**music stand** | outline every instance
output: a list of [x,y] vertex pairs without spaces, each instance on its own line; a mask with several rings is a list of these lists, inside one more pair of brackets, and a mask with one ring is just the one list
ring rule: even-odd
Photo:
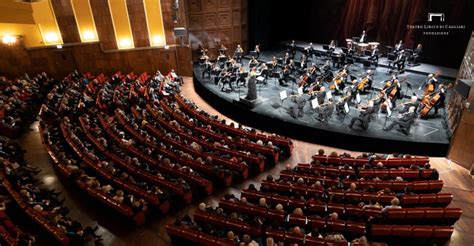
[[346,54],[348,54],[348,48],[344,47],[341,47],[342,52]]
[[274,78],[275,83],[274,84],[274,88],[278,88],[276,84],[276,81],[280,79],[280,74],[277,72],[272,72],[270,76],[270,77]]
[[250,56],[252,57],[256,57],[257,56],[257,52],[253,50],[254,51],[250,51]]
[[323,50],[329,50],[329,45],[323,45]]

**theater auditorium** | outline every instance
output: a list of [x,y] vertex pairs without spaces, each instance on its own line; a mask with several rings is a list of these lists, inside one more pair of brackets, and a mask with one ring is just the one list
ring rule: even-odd
[[0,245],[94,245],[311,246],[474,245],[474,2],[470,0],[302,0],[286,1],[264,0],[0,0]]

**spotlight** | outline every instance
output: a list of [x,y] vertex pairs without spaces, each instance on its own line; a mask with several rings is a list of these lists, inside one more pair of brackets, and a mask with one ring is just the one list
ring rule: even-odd
[[15,43],[16,43],[16,39],[17,39],[16,37],[9,34],[5,34],[2,39],[2,42],[7,45],[11,45]]

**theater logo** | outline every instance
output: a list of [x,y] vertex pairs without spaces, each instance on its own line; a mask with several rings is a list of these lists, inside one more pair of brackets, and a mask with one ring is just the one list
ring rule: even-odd
[[449,36],[451,32],[462,29],[466,29],[466,26],[462,24],[443,24],[446,20],[445,13],[439,12],[429,12],[427,15],[427,22],[422,24],[408,24],[407,29],[419,30],[423,32],[423,35],[430,36]]

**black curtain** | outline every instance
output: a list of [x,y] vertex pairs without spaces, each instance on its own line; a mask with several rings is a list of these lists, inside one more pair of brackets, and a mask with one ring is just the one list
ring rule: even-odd
[[[332,39],[336,39],[341,43],[347,38],[360,35],[362,30],[366,30],[370,40],[377,41],[383,44],[393,46],[399,39],[403,40],[408,48],[412,48],[419,43],[423,43],[424,57],[423,62],[455,68],[459,68],[464,53],[472,31],[474,11],[474,0],[459,0],[455,1],[437,0],[339,0],[332,1],[314,0],[296,0],[280,2],[269,0],[249,1],[249,43],[251,47],[257,43],[261,43],[262,49],[275,48],[280,42],[293,39],[318,43],[327,43]],[[465,25],[465,29],[448,30],[450,35],[425,35],[422,30],[409,29],[406,25],[420,25],[427,24],[427,16],[428,12],[440,12],[445,14],[445,22],[435,24],[452,25]]]

